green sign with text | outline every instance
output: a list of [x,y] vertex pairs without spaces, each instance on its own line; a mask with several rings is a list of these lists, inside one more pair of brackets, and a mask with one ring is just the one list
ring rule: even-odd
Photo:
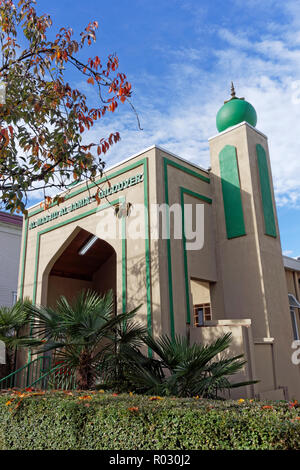
[[[92,203],[96,201],[95,196],[87,196],[71,204],[60,209],[55,210],[48,214],[33,221],[29,225],[29,230],[45,224],[74,211],[79,209]],[[140,173],[108,187],[98,192],[99,199],[105,198],[116,193],[142,182],[144,177],[143,173]]]

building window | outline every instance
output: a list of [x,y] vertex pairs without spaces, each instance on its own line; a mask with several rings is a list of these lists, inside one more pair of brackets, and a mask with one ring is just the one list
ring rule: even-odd
[[12,293],[12,306],[13,304],[14,306],[17,301],[17,293],[18,292],[14,291]]
[[293,332],[294,340],[299,340],[299,335],[297,323],[295,310],[292,308],[290,308],[291,317]]
[[205,321],[208,321],[212,319],[211,316],[211,307],[210,303],[203,303],[205,304],[200,304],[194,305],[194,326],[203,326]]
[[291,319],[293,332],[294,340],[299,340],[299,333],[297,321],[297,316],[296,311],[299,315],[300,304],[296,298],[293,294],[288,294],[290,309]]

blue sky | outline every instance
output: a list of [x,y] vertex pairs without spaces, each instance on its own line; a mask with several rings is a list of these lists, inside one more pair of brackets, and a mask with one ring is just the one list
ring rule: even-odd
[[[95,126],[89,136],[91,140],[108,135],[111,131],[120,131],[122,140],[107,156],[107,166],[111,165],[153,144],[160,145],[181,156],[205,167],[209,166],[208,138],[216,134],[215,117],[224,100],[228,98],[231,79],[235,84],[238,96],[243,96],[255,106],[258,116],[257,128],[268,135],[283,251],[290,256],[300,256],[300,46],[300,2],[292,0],[282,1],[262,0],[201,1],[191,0],[116,0],[110,3],[99,0],[38,0],[37,6],[40,13],[49,13],[54,21],[53,29],[68,25],[78,34],[92,19],[99,22],[97,41],[88,51],[86,58],[95,55],[104,58],[111,52],[116,52],[120,60],[120,70],[125,72],[133,86],[133,102],[137,109],[142,123],[143,131],[138,130],[134,114],[124,105],[113,115]],[[88,93],[91,101],[97,97],[79,76],[71,75],[69,81]]]

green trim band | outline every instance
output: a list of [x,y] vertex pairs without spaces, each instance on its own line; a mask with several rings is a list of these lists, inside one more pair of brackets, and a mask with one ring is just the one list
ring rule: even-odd
[[209,184],[210,180],[209,178],[197,173],[194,171],[165,157],[163,158],[164,174],[165,197],[166,209],[166,225],[167,247],[168,271],[169,302],[170,318],[170,326],[171,338],[174,339],[175,337],[174,306],[173,297],[172,267],[171,243],[170,236],[170,224],[169,217],[170,219],[169,206],[169,199],[168,176],[168,165],[172,166],[205,182]]
[[265,234],[275,238],[277,237],[276,225],[275,220],[274,214],[270,180],[267,159],[265,149],[259,144],[256,145],[257,161],[258,165],[261,196],[262,206],[264,218],[265,228]]
[[198,173],[195,171],[176,162],[166,157],[164,157],[164,160],[167,164],[176,168],[199,179],[200,179],[209,184],[210,182],[210,178]]
[[236,147],[230,145],[226,145],[219,154],[220,171],[223,197],[227,238],[230,239],[246,235],[243,211],[238,165],[236,151]]
[[[148,163],[145,159],[144,166],[144,206],[145,228],[145,246],[146,268],[146,285],[147,307],[147,328],[150,334],[152,333],[152,319],[151,296],[151,283],[150,260],[150,254],[149,231],[149,206],[148,183]],[[152,357],[152,350],[148,347],[148,353],[149,357]]]
[[190,324],[191,320],[190,298],[189,295],[190,290],[188,270],[188,264],[186,244],[185,227],[184,199],[184,194],[186,194],[208,203],[212,205],[212,199],[200,194],[194,192],[184,187],[180,187],[181,208],[182,214],[182,234],[183,248],[184,264],[185,280],[186,302],[186,318],[187,324]]

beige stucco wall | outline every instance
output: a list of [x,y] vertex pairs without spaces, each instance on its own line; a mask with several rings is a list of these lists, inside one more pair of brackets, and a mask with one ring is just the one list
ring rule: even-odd
[[[225,334],[231,333],[231,343],[230,348],[219,355],[217,359],[221,359],[242,354],[247,362],[239,372],[232,376],[231,381],[233,383],[243,382],[257,379],[254,352],[253,341],[251,324],[251,320],[236,319],[234,320],[214,320],[205,322],[205,327],[198,328],[192,326],[190,339],[192,343],[210,344]],[[224,395],[233,399],[254,397],[259,395],[259,388],[257,384],[253,384],[235,389],[231,389],[230,394]]]
[[210,284],[207,282],[194,279],[191,279],[190,285],[191,287],[192,305],[200,304],[205,303],[209,303],[211,302],[210,291]]

